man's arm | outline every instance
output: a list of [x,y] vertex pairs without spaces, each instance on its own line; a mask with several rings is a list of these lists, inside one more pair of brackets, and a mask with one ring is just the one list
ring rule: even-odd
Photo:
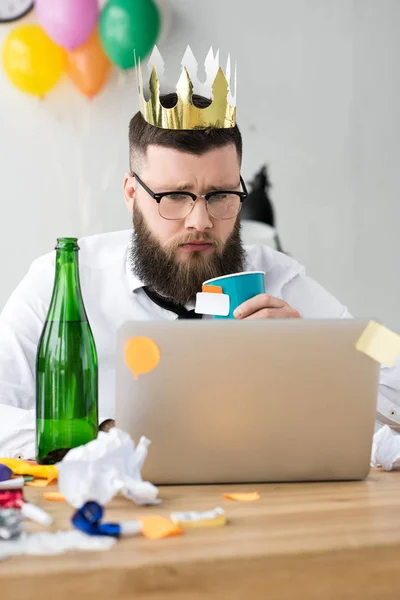
[[0,456],[30,459],[35,457],[35,381],[36,352],[48,309],[54,280],[54,258],[48,255],[33,263],[28,273],[11,296],[0,316]]

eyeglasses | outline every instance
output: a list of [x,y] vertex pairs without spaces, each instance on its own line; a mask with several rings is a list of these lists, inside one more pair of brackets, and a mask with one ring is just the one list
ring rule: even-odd
[[133,172],[132,175],[143,188],[158,203],[158,210],[161,217],[168,220],[180,220],[184,219],[189,215],[193,208],[197,199],[202,198],[206,199],[206,204],[209,215],[214,218],[224,220],[231,219],[237,216],[241,209],[242,203],[248,194],[245,184],[240,175],[240,182],[244,191],[219,190],[200,195],[184,191],[175,191],[155,193]]

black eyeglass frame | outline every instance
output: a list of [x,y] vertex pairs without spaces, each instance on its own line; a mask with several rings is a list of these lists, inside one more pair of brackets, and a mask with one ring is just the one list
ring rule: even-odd
[[[184,194],[191,197],[193,201],[193,205],[191,209],[192,210],[195,202],[199,198],[204,198],[206,201],[208,210],[208,201],[212,196],[220,194],[236,194],[240,199],[241,204],[238,213],[239,215],[243,201],[249,195],[244,180],[240,174],[240,182],[244,191],[230,190],[219,190],[213,191],[200,195],[196,195],[195,193],[186,191],[179,190],[156,193],[151,190],[140,178],[134,171],[130,175],[135,178],[140,185],[159,205],[163,197],[175,194]],[[169,219],[160,215],[167,220],[182,220],[187,216],[174,219]],[[227,220],[233,218],[238,215],[235,215],[226,219],[219,219],[216,217],[212,217],[220,220]]]

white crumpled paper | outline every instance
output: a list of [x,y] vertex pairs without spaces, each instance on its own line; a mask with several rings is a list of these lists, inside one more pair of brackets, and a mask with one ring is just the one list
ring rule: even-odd
[[152,483],[143,481],[141,474],[141,470],[147,455],[147,449],[151,442],[143,436],[136,447],[128,434],[115,427],[106,432],[99,432],[98,438],[85,445],[70,450],[61,462],[57,464],[58,474],[58,483],[60,492],[73,507],[79,508],[88,501],[94,501],[103,506],[109,502],[117,493],[121,493],[126,497],[138,504],[156,504],[161,501],[157,499],[158,489]]
[[389,426],[385,425],[374,434],[373,440],[371,460],[371,467],[381,467],[386,470],[389,471],[393,469],[400,468],[400,435],[394,433]]
[[59,531],[55,533],[46,532],[30,533],[23,533],[18,539],[14,540],[0,541],[0,559],[7,558],[8,556],[24,554],[35,555],[51,555],[60,554],[70,550],[109,550],[117,540],[111,537],[90,536],[79,531],[74,530],[72,531]]

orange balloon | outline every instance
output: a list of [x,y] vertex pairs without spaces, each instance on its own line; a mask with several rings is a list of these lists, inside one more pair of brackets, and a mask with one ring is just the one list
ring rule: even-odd
[[85,95],[90,98],[96,95],[102,89],[106,82],[111,71],[112,65],[102,48],[97,28],[83,45],[68,53],[66,70],[69,76],[77,88]]

